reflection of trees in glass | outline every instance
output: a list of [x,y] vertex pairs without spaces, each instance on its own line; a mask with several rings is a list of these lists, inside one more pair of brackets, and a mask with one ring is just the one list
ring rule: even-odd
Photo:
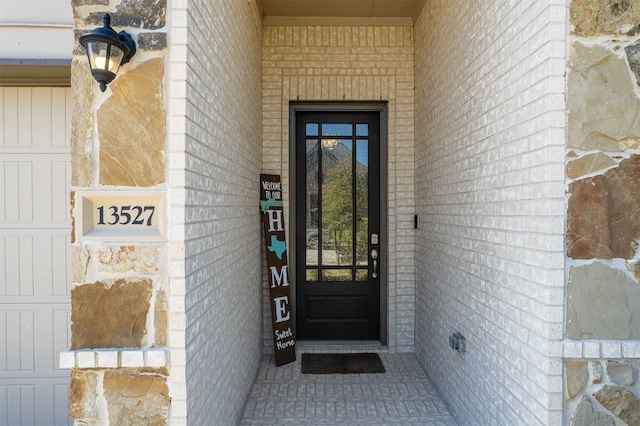
[[368,168],[357,163],[356,170],[356,264],[367,264],[368,258],[368,172]]
[[363,252],[366,260],[367,242],[367,219],[366,214],[368,205],[367,192],[367,171],[358,170],[356,174],[355,197],[356,206],[353,210],[352,183],[352,164],[345,162],[333,166],[326,174],[327,178],[323,186],[323,226],[329,229],[332,234],[336,252],[338,256],[338,264],[352,264],[353,230],[353,213],[356,212],[356,258],[360,262]]

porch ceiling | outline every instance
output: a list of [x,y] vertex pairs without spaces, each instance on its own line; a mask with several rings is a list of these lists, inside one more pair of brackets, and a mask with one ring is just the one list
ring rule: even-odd
[[263,17],[285,17],[344,18],[410,18],[415,21],[427,0],[256,0]]

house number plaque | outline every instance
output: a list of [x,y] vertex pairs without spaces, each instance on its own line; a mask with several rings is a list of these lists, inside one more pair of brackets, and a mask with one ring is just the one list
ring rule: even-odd
[[165,241],[165,228],[166,218],[164,204],[164,193],[159,191],[78,191],[75,196],[76,216],[76,241]]

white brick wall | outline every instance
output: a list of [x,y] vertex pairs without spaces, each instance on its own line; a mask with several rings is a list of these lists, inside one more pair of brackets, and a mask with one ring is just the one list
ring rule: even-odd
[[[266,172],[281,174],[284,182],[285,212],[290,212],[289,204],[289,100],[388,101],[388,177],[389,199],[388,219],[389,239],[389,288],[388,295],[389,351],[414,351],[414,263],[413,245],[414,232],[412,228],[414,208],[414,96],[413,83],[414,73],[412,28],[400,26],[283,26],[263,27],[263,112],[264,168]],[[268,300],[265,282],[264,313],[264,337],[265,351],[272,352],[273,348]],[[284,223],[291,223],[287,216]]]
[[[461,424],[502,424],[553,425],[562,423],[562,340],[564,261],[564,89],[566,6],[563,0],[452,2],[429,0],[415,27],[416,57],[416,198],[422,225],[416,238],[416,349],[419,358],[453,414]],[[462,356],[448,347],[448,337],[459,330],[468,340],[468,352]]]
[[262,164],[261,22],[254,0],[173,1],[171,12],[169,114],[170,251],[171,289],[170,298],[170,326],[172,399],[171,424],[236,424],[241,416],[244,403],[257,373],[262,352],[262,314],[260,218],[258,214],[259,180]]

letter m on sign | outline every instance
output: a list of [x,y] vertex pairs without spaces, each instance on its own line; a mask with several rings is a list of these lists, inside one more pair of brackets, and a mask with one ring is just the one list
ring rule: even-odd
[[278,286],[289,286],[288,277],[288,265],[285,265],[280,268],[280,270],[275,266],[270,267],[271,288]]

